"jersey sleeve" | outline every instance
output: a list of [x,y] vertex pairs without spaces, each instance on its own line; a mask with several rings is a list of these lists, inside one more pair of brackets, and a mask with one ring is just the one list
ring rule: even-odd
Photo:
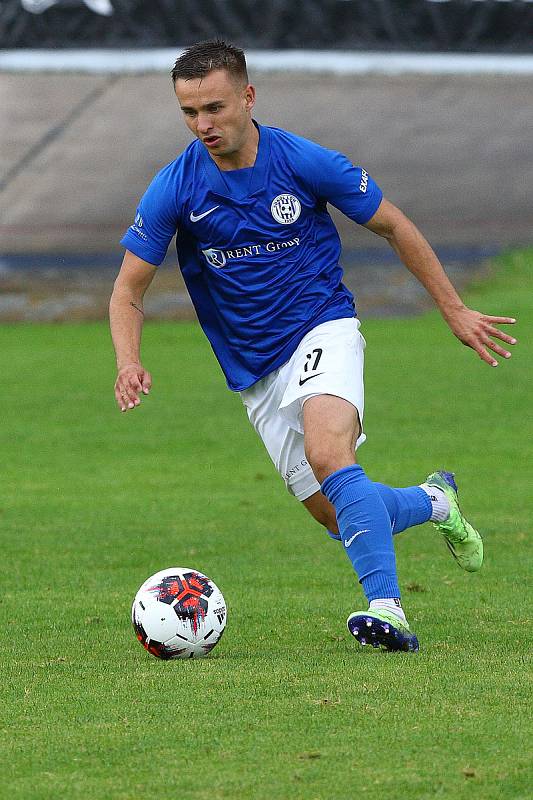
[[168,167],[157,174],[147,189],[140,201],[134,221],[121,240],[121,244],[136,255],[151,264],[159,266],[164,259],[170,243],[178,227],[177,195],[171,171]]
[[377,210],[383,197],[382,191],[364,168],[352,164],[345,155],[338,152],[330,150],[315,144],[311,152],[306,153],[305,168],[308,173],[308,177],[314,192],[318,198],[329,203],[338,209],[351,219],[360,224],[368,222]]

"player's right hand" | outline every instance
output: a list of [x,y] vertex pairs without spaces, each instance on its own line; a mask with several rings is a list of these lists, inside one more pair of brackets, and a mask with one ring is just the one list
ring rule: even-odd
[[116,401],[120,410],[123,412],[134,408],[140,404],[140,395],[149,393],[152,383],[152,378],[150,373],[144,369],[140,363],[132,363],[124,366],[119,370],[114,389]]

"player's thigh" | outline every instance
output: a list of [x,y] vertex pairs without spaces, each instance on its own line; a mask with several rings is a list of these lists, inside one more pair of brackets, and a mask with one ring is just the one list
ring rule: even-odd
[[280,409],[292,426],[314,439],[331,435],[339,440],[346,440],[353,450],[352,438],[356,433],[361,445],[365,438],[362,429],[364,409],[364,357],[365,341],[359,330],[359,321],[352,318],[335,320],[319,325],[305,336],[285,369],[286,389],[280,404]]
[[320,486],[313,473],[305,454],[304,439],[303,432],[296,430],[279,410],[279,406],[285,384],[282,369],[274,375],[268,376],[250,389],[240,393],[251,423],[263,442],[276,469],[285,483],[287,490],[301,502],[320,490]]
[[[266,447],[272,460],[290,492],[303,501],[320,490],[320,485],[305,454],[304,431],[304,407],[311,398],[328,395],[349,405],[362,425],[364,402],[363,367],[365,342],[359,331],[359,322],[355,319],[340,319],[324,323],[311,330],[302,340],[290,360],[278,369],[240,394],[250,420]],[[347,436],[352,454],[354,449],[352,433]],[[357,444],[361,444],[366,438],[361,431]],[[336,413],[330,418],[333,425]]]
[[335,465],[338,460],[352,462],[357,440],[360,434],[360,428],[358,410],[352,403],[341,397],[329,394],[325,394],[307,398],[303,406],[304,440],[305,451],[309,461],[315,468],[315,462],[326,463],[333,461],[332,469],[342,468]]

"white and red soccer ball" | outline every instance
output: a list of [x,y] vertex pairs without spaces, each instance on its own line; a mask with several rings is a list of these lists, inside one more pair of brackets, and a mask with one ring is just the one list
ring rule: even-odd
[[227,610],[222,593],[208,577],[194,569],[173,567],[157,572],[145,581],[136,594],[132,607],[132,622],[138,639],[148,652],[161,659],[204,657],[212,650],[220,639],[226,626]]

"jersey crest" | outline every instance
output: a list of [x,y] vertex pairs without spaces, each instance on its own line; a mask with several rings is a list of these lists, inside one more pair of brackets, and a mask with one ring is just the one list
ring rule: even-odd
[[294,223],[299,218],[301,211],[301,204],[296,196],[289,194],[280,194],[271,202],[271,212],[274,219],[281,224],[286,225]]

